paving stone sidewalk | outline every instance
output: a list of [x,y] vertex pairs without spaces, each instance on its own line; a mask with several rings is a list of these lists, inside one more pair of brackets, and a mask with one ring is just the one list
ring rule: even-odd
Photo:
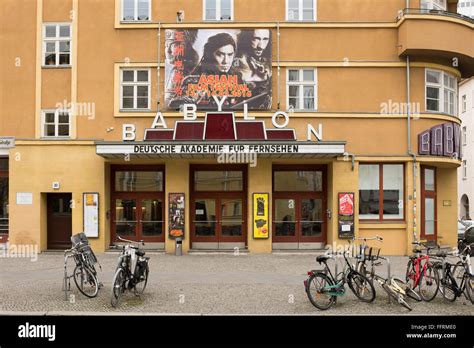
[[[350,292],[344,297],[338,299],[337,305],[327,311],[320,311],[311,305],[304,290],[303,281],[308,270],[321,268],[316,264],[314,255],[275,255],[190,255],[176,256],[147,252],[150,257],[150,278],[145,294],[139,297],[127,292],[119,309],[115,309],[110,306],[111,283],[118,256],[117,252],[97,254],[103,270],[99,272],[99,279],[104,285],[95,299],[89,299],[79,293],[72,281],[71,288],[76,302],[65,301],[62,289],[63,265],[63,253],[46,253],[40,254],[37,261],[33,262],[25,258],[0,258],[0,314],[20,312],[80,314],[84,312],[114,312],[171,314],[287,314],[336,315],[357,314],[398,315],[405,314],[474,315],[474,306],[463,297],[452,303],[445,301],[440,295],[430,303],[412,301],[413,311],[409,312],[397,303],[388,304],[387,294],[376,284],[377,298],[372,304],[360,303]],[[396,277],[404,278],[407,257],[391,257],[392,272]]]

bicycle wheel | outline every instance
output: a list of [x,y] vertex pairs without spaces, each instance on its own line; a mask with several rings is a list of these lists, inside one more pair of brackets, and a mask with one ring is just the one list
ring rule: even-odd
[[124,268],[118,268],[114,276],[112,284],[111,300],[111,304],[113,307],[117,307],[120,301],[122,295],[124,291],[125,279],[125,273],[123,269]]
[[421,297],[424,301],[429,302],[433,300],[436,296],[438,292],[439,288],[439,273],[431,263],[428,263],[426,268],[423,272],[422,270],[419,283],[419,293]]
[[[438,272],[439,278],[439,290],[445,299],[451,302],[454,302],[457,298],[455,290],[455,281],[450,271],[446,270],[445,269],[445,274],[443,274],[443,269],[439,268]],[[447,267],[451,268],[451,265],[447,265]]]
[[94,274],[90,271],[88,267],[86,267],[82,264],[80,264],[75,267],[73,275],[74,281],[78,289],[81,293],[87,297],[92,298],[96,296],[98,292],[98,283],[97,279]]
[[410,285],[400,279],[396,278],[393,278],[393,280],[398,286],[404,290],[407,296],[419,302],[422,301],[422,297],[415,291],[410,287]]
[[453,276],[457,283],[458,284],[462,284],[464,278],[464,280],[465,284],[463,289],[466,297],[471,303],[474,303],[474,277],[470,276],[465,276],[465,272],[466,272],[464,264],[460,260],[455,266],[453,270]]
[[412,289],[416,287],[416,271],[412,260],[411,258],[408,262],[406,270],[406,274],[405,279]]
[[311,303],[317,308],[321,310],[326,310],[330,308],[336,301],[336,297],[327,293],[331,290],[329,287],[334,285],[330,278],[324,273],[314,273],[307,279],[307,295]]
[[146,264],[146,267],[143,274],[138,283],[135,284],[134,289],[134,293],[137,295],[143,294],[147,284],[149,274],[149,270],[148,261]]
[[373,302],[376,296],[375,289],[370,279],[363,275],[355,271],[351,271],[349,274],[347,279],[349,287],[356,297],[360,300],[367,303]]
[[385,283],[383,285],[382,283],[382,288],[386,291],[389,296],[391,297],[397,302],[406,308],[410,311],[412,311],[412,309],[410,305],[406,302],[403,295],[397,291],[396,291],[390,286]]

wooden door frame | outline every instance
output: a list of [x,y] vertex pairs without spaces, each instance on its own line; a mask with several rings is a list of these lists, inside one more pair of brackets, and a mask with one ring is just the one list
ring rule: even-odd
[[[283,164],[272,165],[272,242],[281,243],[319,243],[327,241],[327,229],[328,221],[326,212],[327,210],[327,165],[315,164],[289,165]],[[275,186],[274,173],[278,171],[322,171],[322,191],[304,192],[306,191],[275,191]],[[322,210],[323,224],[321,237],[306,237],[302,236],[301,223],[301,201],[304,199],[322,199]],[[275,199],[295,199],[295,213],[296,225],[295,236],[276,236],[276,227],[274,223],[276,205],[275,204]]]
[[[423,165],[420,166],[421,170],[421,222],[420,239],[426,239],[430,241],[437,241],[438,236],[437,221],[437,171],[436,167]],[[434,234],[432,235],[426,236],[425,231],[425,198],[434,198]],[[430,169],[434,171],[434,191],[429,191],[425,190],[425,169]]]
[[[131,240],[138,241],[142,239],[146,242],[155,242],[164,243],[165,241],[166,228],[165,209],[166,202],[165,197],[166,186],[165,169],[165,165],[111,165],[110,172],[110,193],[111,219],[110,223],[111,231],[110,230],[111,244],[115,241],[117,236],[115,232],[116,209],[115,202],[116,199],[135,199],[137,212],[136,218],[135,235],[123,237]],[[121,191],[115,191],[115,173],[118,171],[155,171],[163,173],[163,191],[145,191],[141,192]],[[154,198],[159,199],[163,202],[162,207],[162,215],[163,219],[162,226],[162,235],[158,237],[143,237],[140,230],[141,222],[141,199]]]
[[[70,206],[72,198],[72,192],[47,192],[46,195],[46,239],[47,249],[52,249],[56,250],[57,248],[54,248],[54,244],[51,244],[50,233],[50,215],[52,215],[52,206],[50,206],[50,201],[51,203],[53,198],[58,198],[62,196],[64,197],[68,196],[69,200],[67,202]],[[72,214],[72,209],[69,217],[71,228],[71,232],[68,239],[68,246],[70,247],[71,242],[70,241],[70,236],[71,238],[73,233]]]
[[[191,164],[190,167],[189,179],[190,201],[189,205],[190,209],[190,243],[207,243],[244,242],[247,246],[247,226],[248,222],[247,217],[247,193],[248,195],[247,165],[243,164]],[[224,192],[218,191],[195,191],[194,174],[197,171],[242,171],[242,177],[243,183],[242,191],[228,191]],[[242,198],[242,236],[238,237],[234,237],[222,236],[220,202],[226,198]],[[194,203],[196,199],[214,199],[216,203],[216,235],[213,237],[196,237],[194,233],[195,227],[195,219],[196,217]]]

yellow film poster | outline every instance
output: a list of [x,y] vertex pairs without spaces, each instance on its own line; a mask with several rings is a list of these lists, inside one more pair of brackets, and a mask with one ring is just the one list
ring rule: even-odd
[[253,193],[253,237],[256,239],[264,239],[269,238],[269,193]]

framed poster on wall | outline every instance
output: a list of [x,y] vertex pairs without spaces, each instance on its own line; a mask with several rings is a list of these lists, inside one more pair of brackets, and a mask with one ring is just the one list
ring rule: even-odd
[[265,239],[269,238],[269,193],[253,193],[253,239]]
[[99,194],[95,193],[85,192],[83,195],[83,226],[84,232],[87,237],[99,237]]
[[184,240],[185,226],[185,197],[184,193],[169,193],[169,237],[172,238],[180,237]]
[[353,237],[355,229],[354,220],[354,193],[350,192],[338,193],[338,232],[339,238],[344,239],[349,239]]

